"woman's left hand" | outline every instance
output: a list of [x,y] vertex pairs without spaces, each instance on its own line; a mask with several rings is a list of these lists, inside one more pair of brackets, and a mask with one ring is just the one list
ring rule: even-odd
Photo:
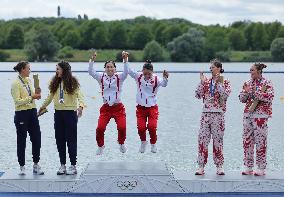
[[165,69],[163,72],[163,77],[167,79],[168,79],[169,75],[169,74]]
[[77,116],[80,118],[82,115],[83,111],[83,107],[79,107],[77,110]]

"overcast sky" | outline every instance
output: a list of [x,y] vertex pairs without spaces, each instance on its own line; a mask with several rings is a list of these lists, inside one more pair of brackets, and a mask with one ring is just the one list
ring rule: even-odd
[[159,19],[176,17],[186,19],[196,23],[207,25],[210,24],[218,24],[227,25],[235,21],[242,20],[260,21],[265,22],[270,22],[278,20],[284,24],[284,0],[30,0],[26,1],[18,0],[0,0],[0,19],[8,20],[13,18],[36,17],[57,17],[57,6],[61,6],[61,15],[64,17],[75,17],[79,14],[83,15],[84,13],[88,15],[89,19],[94,18],[98,18],[101,20],[108,20],[132,18],[142,15]]

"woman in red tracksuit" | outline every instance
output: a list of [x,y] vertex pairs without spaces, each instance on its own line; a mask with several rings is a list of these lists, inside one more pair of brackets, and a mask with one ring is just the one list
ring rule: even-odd
[[138,133],[141,140],[141,144],[139,152],[144,153],[146,149],[147,144],[146,137],[146,132],[148,128],[150,136],[151,150],[152,154],[157,152],[156,144],[157,138],[157,133],[156,135],[158,117],[159,113],[157,103],[157,93],[160,86],[166,87],[168,82],[168,76],[169,76],[168,72],[164,70],[162,79],[153,73],[153,66],[150,60],[147,60],[143,66],[142,72],[133,71],[130,67],[128,72],[131,77],[134,78],[137,84],[137,92],[136,99],[137,105],[136,109],[137,123]]
[[[239,95],[240,102],[245,103],[245,106],[243,120],[243,137],[244,159],[244,163],[245,169],[242,173],[242,175],[252,175],[261,176],[265,175],[266,162],[266,158],[267,138],[268,128],[267,123],[272,114],[272,103],[274,96],[274,90],[271,81],[267,79],[262,76],[262,71],[267,65],[260,63],[256,63],[258,64],[253,64],[250,70],[251,75],[251,79],[243,84],[243,88]],[[253,172],[254,162],[254,145],[256,148],[256,160],[257,170]]]
[[104,148],[104,134],[106,127],[112,117],[115,119],[117,125],[118,135],[118,140],[120,152],[125,153],[126,149],[124,142],[126,138],[126,115],[124,106],[121,101],[121,97],[122,87],[124,81],[127,77],[128,72],[127,61],[128,60],[127,56],[123,56],[124,64],[124,70],[121,74],[116,72],[116,66],[114,61],[109,61],[105,62],[104,69],[105,67],[105,72],[97,72],[93,65],[96,58],[96,54],[93,55],[89,62],[89,67],[88,71],[91,76],[98,81],[101,87],[103,102],[104,103],[100,109],[100,114],[96,131],[96,138],[98,147],[96,155],[102,155]]

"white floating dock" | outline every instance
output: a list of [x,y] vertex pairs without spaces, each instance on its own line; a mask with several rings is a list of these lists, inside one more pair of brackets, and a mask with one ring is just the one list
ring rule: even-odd
[[194,193],[217,192],[284,192],[284,173],[276,172],[267,172],[267,175],[263,177],[247,176],[243,176],[238,172],[226,172],[226,176],[218,176],[213,172],[208,172],[203,176],[196,176],[192,173],[181,171],[170,172],[164,163],[142,162],[97,162],[90,164],[81,172],[74,176],[66,175],[57,176],[55,171],[51,171],[45,172],[45,175],[32,175],[32,173],[22,176],[17,175],[17,171],[9,171],[3,174],[0,178],[0,192],[60,192],[83,193]]

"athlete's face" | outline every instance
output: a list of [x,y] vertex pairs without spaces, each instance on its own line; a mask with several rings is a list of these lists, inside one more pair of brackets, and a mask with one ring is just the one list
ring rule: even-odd
[[145,68],[143,68],[142,73],[143,71],[144,78],[147,80],[151,79],[153,74],[153,71]]
[[108,62],[105,67],[105,72],[106,72],[108,76],[112,76],[116,71],[116,68],[112,62]]

